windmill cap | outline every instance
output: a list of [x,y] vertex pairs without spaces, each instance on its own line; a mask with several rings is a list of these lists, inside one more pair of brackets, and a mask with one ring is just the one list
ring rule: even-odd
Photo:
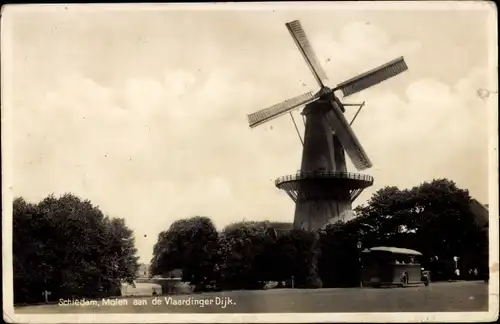
[[313,112],[321,112],[323,113],[328,111],[332,109],[331,107],[331,103],[328,101],[319,99],[319,100],[313,102],[306,105],[302,112],[302,115],[307,115]]

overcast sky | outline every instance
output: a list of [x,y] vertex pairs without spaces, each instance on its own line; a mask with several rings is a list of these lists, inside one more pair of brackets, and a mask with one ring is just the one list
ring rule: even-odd
[[[497,94],[482,99],[477,93],[478,89],[498,89],[492,80],[497,70],[489,54],[497,42],[492,36],[492,6],[477,2],[475,8],[438,10],[425,3],[408,10],[351,3],[351,5],[293,10],[279,5],[236,11],[222,10],[162,10],[163,6],[135,6],[133,10],[99,7],[11,8],[2,14],[2,60],[11,68],[3,81],[11,85],[6,106],[10,108],[13,176],[13,194],[36,203],[51,193],[60,194],[71,192],[90,200],[110,216],[123,217],[135,233],[141,261],[149,262],[157,235],[175,220],[196,215],[210,216],[219,228],[232,222],[246,220],[293,221],[294,204],[286,194],[275,188],[274,178],[294,172],[300,167],[301,145],[290,118],[285,116],[253,129],[248,127],[245,115],[317,87],[284,24],[299,18],[333,85],[404,54],[409,70],[385,83],[344,99],[348,103],[367,102],[353,127],[374,165],[366,173],[375,177],[375,183],[358,198],[355,205],[365,202],[378,189],[391,184],[405,189],[442,176],[453,180],[481,202],[488,203],[488,116],[496,106],[491,104]],[[348,108],[347,118],[354,116],[355,108]]]

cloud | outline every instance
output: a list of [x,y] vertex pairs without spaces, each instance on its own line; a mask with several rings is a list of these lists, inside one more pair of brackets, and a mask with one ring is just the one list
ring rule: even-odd
[[488,75],[483,71],[476,70],[460,80],[452,87],[434,80],[423,79],[412,82],[407,89],[406,94],[398,96],[390,93],[380,94],[373,90],[364,95],[367,105],[353,125],[374,163],[375,186],[367,194],[389,183],[404,187],[408,187],[436,177],[447,177],[458,182],[459,186],[470,189],[472,194],[487,200],[487,185],[488,163],[487,157],[488,139],[488,118],[491,108],[489,102],[476,96],[476,89],[486,82]]
[[320,61],[321,61],[329,77],[332,78],[330,86],[334,86],[343,81],[392,60],[401,56],[405,56],[406,62],[411,61],[414,55],[420,50],[421,46],[419,41],[409,40],[394,42],[384,30],[374,24],[369,24],[365,22],[353,22],[345,26],[340,32],[338,36],[332,32],[327,33],[323,32],[319,32],[311,38]]
[[[218,227],[244,219],[292,220],[294,207],[287,195],[274,187],[275,177],[295,172],[300,166],[301,146],[289,117],[284,116],[254,129],[248,129],[245,115],[316,87],[302,58],[291,42],[275,61],[276,53],[252,51],[248,48],[228,66],[221,64],[221,55],[235,44],[216,43],[215,36],[201,68],[198,61],[188,61],[180,68],[158,67],[154,74],[131,74],[114,83],[106,84],[78,70],[82,66],[101,71],[100,77],[106,74],[107,66],[80,58],[85,64],[53,66],[52,82],[41,82],[40,73],[31,81],[29,69],[22,73],[23,79],[16,87],[16,105],[14,109],[14,193],[37,201],[52,192],[59,194],[69,191],[91,200],[112,216],[124,217],[137,236],[137,245],[144,262],[149,259],[157,233],[167,228],[175,219],[196,215],[210,216]],[[420,76],[411,70],[386,83],[348,98],[349,102],[368,102],[353,126],[374,163],[369,173],[375,176],[375,185],[357,200],[362,203],[375,190],[386,185],[412,186],[435,177],[447,176],[481,196],[486,196],[486,132],[487,102],[476,96],[477,87],[485,87],[485,71],[473,71],[451,85]],[[339,33],[312,32],[311,42],[332,81],[331,85],[399,56],[407,55],[409,61],[418,60],[420,43],[412,40],[394,41],[381,27],[361,22],[346,25]],[[164,38],[156,39],[151,34],[147,43],[159,50]],[[151,62],[161,62],[151,51]],[[119,62],[128,62],[125,51]],[[351,118],[355,111],[349,109],[347,118]],[[279,35],[271,34],[269,44]],[[302,120],[295,111],[296,121]],[[257,61],[259,69],[252,68]]]

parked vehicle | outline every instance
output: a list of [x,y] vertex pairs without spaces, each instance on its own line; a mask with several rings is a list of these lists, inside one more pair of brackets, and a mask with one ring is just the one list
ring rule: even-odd
[[421,265],[421,260],[422,254],[417,251],[408,249],[393,247],[375,247],[362,251],[361,258],[361,278],[360,282],[361,286],[369,286],[376,287],[397,285],[401,287],[414,284],[423,284],[427,287],[430,283],[430,271],[424,269]]

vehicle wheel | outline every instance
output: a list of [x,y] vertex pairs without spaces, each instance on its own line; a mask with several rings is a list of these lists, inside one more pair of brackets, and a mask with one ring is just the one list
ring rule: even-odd
[[408,283],[408,278],[406,274],[404,274],[401,279],[401,283],[400,286],[402,287],[406,287]]

